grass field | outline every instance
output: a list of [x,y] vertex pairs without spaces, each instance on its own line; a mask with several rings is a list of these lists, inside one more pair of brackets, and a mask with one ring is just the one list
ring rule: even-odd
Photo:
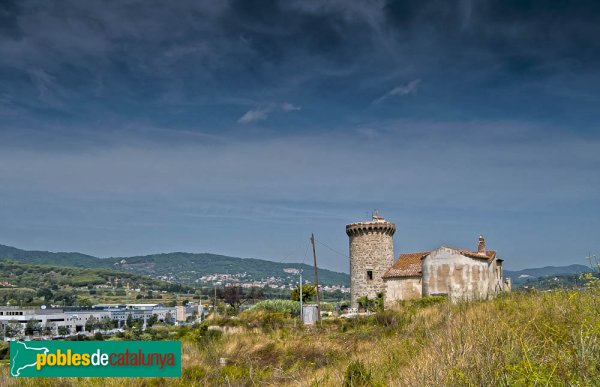
[[[288,385],[424,385],[431,386],[454,385],[492,386],[503,385],[600,385],[600,289],[596,287],[581,291],[563,291],[540,293],[513,293],[493,300],[455,304],[423,300],[403,305],[396,311],[386,311],[370,317],[352,320],[338,319],[327,321],[313,330],[305,330],[294,326],[292,321],[278,314],[256,311],[243,314],[240,319],[217,321],[222,325],[236,326],[231,333],[216,332],[203,326],[193,329],[182,329],[176,334],[183,342],[183,377],[177,380],[145,379],[100,379],[18,380],[9,378],[7,367],[3,365],[0,385],[137,385]],[[227,358],[227,365],[219,366],[220,358]]]

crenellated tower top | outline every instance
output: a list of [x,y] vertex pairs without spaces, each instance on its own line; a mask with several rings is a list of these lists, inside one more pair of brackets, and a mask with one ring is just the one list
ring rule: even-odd
[[395,224],[388,221],[382,216],[380,216],[377,210],[373,212],[372,221],[362,222],[357,222],[346,225],[346,232],[348,236],[353,236],[371,233],[382,233],[391,236],[393,236],[396,230]]

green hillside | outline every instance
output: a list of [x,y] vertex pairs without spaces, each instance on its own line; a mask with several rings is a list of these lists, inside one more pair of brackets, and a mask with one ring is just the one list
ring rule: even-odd
[[32,251],[22,250],[17,248],[3,245],[0,245],[0,258],[9,259],[21,262],[33,264],[46,264],[63,266],[86,267],[98,268],[103,267],[109,268],[111,263],[103,261],[96,257],[74,252],[62,252]]
[[[309,281],[314,281],[314,267],[305,264],[281,263],[258,259],[248,258],[239,258],[206,253],[195,254],[179,252],[130,257],[99,258],[78,253],[73,253],[38,251],[28,251],[6,246],[0,245],[0,258],[7,258],[24,263],[111,269],[122,271],[127,271],[156,278],[167,278],[171,281],[192,285],[199,277],[215,274],[228,274],[232,275],[246,273],[242,281],[257,281],[273,277],[283,279],[290,276],[282,270],[289,267],[300,268],[304,269],[304,278]],[[324,269],[319,269],[319,282],[324,285],[342,285],[349,286],[349,275]]]
[[128,283],[133,287],[145,287],[160,290],[168,290],[181,291],[184,287],[133,273],[106,269],[99,269],[79,268],[51,265],[43,265],[29,264],[8,260],[0,260],[0,283],[4,283],[6,288],[10,284],[16,287],[33,287],[38,288],[42,287],[55,288],[92,286],[110,284],[116,287],[121,287]]
[[96,269],[50,265],[38,265],[0,259],[0,303],[4,305],[8,303],[25,305],[37,302],[75,304],[78,298],[82,296],[89,297],[101,293],[106,297],[109,293],[125,297],[124,287],[128,285],[133,289],[138,288],[148,290],[176,292],[191,292],[191,288],[184,285],[162,281],[130,272],[122,272],[106,269]]
[[565,276],[573,276],[577,277],[582,273],[588,273],[594,270],[588,266],[577,264],[571,264],[573,265],[559,267],[553,266],[549,266],[540,268],[526,269],[515,271],[505,270],[504,273],[505,277],[511,277],[514,286],[521,286],[525,285],[529,282],[548,277]]

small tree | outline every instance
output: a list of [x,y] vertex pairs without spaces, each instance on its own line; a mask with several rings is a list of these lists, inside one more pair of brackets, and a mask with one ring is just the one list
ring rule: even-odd
[[65,336],[69,334],[69,328],[66,326],[59,326],[58,329],[58,334],[62,336]]
[[148,327],[152,327],[158,320],[158,316],[157,314],[153,314],[148,318],[147,323],[146,321]]
[[25,327],[25,335],[32,335],[35,333],[33,332],[41,333],[42,329],[42,327],[38,320],[31,318],[33,319],[28,320]]
[[[315,286],[306,284],[302,285],[302,294],[303,302],[308,302],[312,300],[316,295],[316,290]],[[300,295],[299,286],[296,287],[296,288],[292,290],[291,295],[291,300],[294,301],[299,301],[300,299]]]
[[55,330],[55,324],[51,323],[52,322],[48,322],[44,325],[43,330],[43,334],[46,335],[52,335]]
[[110,319],[111,318],[107,316],[103,316],[100,320],[98,324],[98,326],[100,329],[107,330],[111,329],[114,325],[114,320]]
[[86,331],[91,332],[95,329],[97,329],[99,325],[99,320],[93,316],[90,316],[87,320],[85,324],[85,327]]
[[165,316],[165,320],[164,321],[166,325],[173,325],[175,321],[171,313],[169,312],[167,312]]
[[126,320],[126,326],[129,330],[130,329],[133,327],[134,322],[133,318],[131,314],[128,314],[128,316]]
[[235,314],[240,310],[241,305],[248,301],[249,298],[248,293],[244,288],[238,285],[230,285],[232,286],[227,286],[222,289],[218,289],[218,296],[223,299],[225,303],[229,304],[234,310]]
[[37,291],[37,296],[44,299],[45,302],[49,302],[53,297],[53,293],[50,289],[46,288],[42,288]]
[[357,301],[359,307],[372,311],[379,311],[383,310],[384,304],[384,293],[378,293],[376,298],[370,299],[366,295],[358,298]]
[[22,324],[20,323],[16,320],[11,320],[6,327],[6,337],[10,337],[12,338],[20,336],[22,334],[23,330]]

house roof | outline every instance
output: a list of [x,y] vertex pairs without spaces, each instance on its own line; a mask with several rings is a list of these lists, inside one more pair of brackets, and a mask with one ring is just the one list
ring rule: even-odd
[[480,253],[477,251],[464,250],[451,247],[443,246],[445,247],[456,251],[463,255],[471,258],[482,259],[491,260],[495,258],[496,258],[496,251],[492,250],[487,250],[482,253]]
[[[410,253],[401,254],[395,263],[383,276],[383,278],[416,277],[422,277],[422,259],[432,252],[414,252]],[[464,250],[446,246],[442,246],[454,250],[460,254],[471,258],[489,260],[496,258],[496,251],[490,250],[481,253],[474,251]]]
[[430,254],[430,252],[416,252],[412,253],[401,254],[396,262],[383,276],[383,278],[410,277],[418,276],[419,277],[422,275],[421,270],[421,262],[422,258]]

